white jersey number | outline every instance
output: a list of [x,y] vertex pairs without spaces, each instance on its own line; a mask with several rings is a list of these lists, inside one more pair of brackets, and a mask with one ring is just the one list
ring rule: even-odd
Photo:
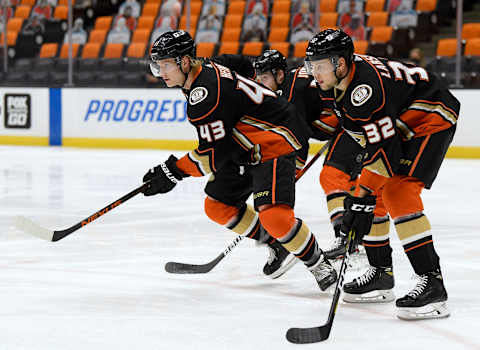
[[225,137],[226,134],[224,126],[223,121],[219,120],[206,124],[204,124],[199,126],[199,130],[200,138],[207,140],[207,142],[211,142],[214,140],[218,140],[224,137]]
[[370,144],[379,143],[383,138],[383,140],[387,139],[395,134],[395,130],[392,121],[390,117],[385,117],[373,123],[371,123],[363,126],[367,137]]
[[260,85],[253,81],[243,77],[237,74],[238,83],[237,84],[237,88],[243,91],[254,103],[258,104],[262,103],[265,95],[271,96],[276,98],[276,94],[272,91]]
[[417,74],[420,79],[428,82],[429,78],[427,71],[420,67],[409,67],[399,62],[393,61],[388,61],[388,64],[393,71],[395,76],[395,80],[404,80],[402,73],[403,72],[406,79],[407,83],[414,85],[417,82],[411,77],[416,74]]

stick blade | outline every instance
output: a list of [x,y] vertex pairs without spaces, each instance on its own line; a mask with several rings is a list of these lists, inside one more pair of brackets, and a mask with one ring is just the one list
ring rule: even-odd
[[197,274],[206,273],[210,271],[211,270],[210,266],[206,265],[200,265],[188,264],[173,262],[169,262],[165,265],[165,269],[168,273],[177,274]]
[[299,344],[307,344],[320,342],[328,339],[331,329],[331,325],[326,325],[318,327],[306,328],[291,328],[287,331],[286,336],[287,340],[292,343]]
[[165,265],[165,269],[168,273],[177,274],[202,274],[207,273],[213,269],[226,255],[222,253],[210,262],[205,264],[190,264],[174,262],[169,262]]
[[54,236],[54,231],[49,230],[42,227],[37,224],[31,220],[22,216],[18,216],[14,219],[14,223],[16,227],[26,233],[44,240],[52,241]]

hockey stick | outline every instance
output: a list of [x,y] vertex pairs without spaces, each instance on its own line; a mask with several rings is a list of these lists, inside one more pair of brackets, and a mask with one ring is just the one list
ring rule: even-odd
[[44,228],[35,223],[26,217],[20,216],[15,219],[15,224],[18,228],[27,233],[45,240],[54,242],[60,240],[95,220],[138,194],[143,192],[147,187],[149,183],[144,183],[143,185],[137,188],[115,201],[74,225],[64,230],[54,231]]
[[287,341],[297,344],[306,344],[320,342],[328,339],[333,323],[342,290],[345,274],[350,256],[349,252],[349,248],[355,238],[355,232],[351,230],[347,238],[346,249],[346,253],[343,258],[342,264],[339,272],[339,276],[335,288],[335,290],[328,317],[327,322],[321,326],[308,328],[290,328],[286,334]]
[[[244,236],[237,236],[231,244],[221,253],[217,257],[211,261],[205,264],[191,264],[175,262],[169,262],[165,265],[165,269],[168,273],[177,274],[198,274],[207,273],[210,271],[244,239]],[[317,160],[327,149],[331,141],[327,141],[315,155],[296,176],[296,183],[304,174]]]

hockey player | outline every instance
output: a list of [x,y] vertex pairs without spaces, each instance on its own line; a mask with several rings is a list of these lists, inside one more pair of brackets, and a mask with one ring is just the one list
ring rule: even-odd
[[[268,277],[274,279],[280,277],[297,263],[298,259],[281,245],[276,239],[272,237],[260,226],[258,237],[256,236],[257,243],[262,246],[265,245],[268,249],[268,258],[263,268],[263,273]],[[213,62],[226,67],[236,72],[245,77],[253,79],[255,78],[255,70],[251,61],[247,57],[240,55],[223,54],[223,55],[212,57],[214,58],[208,59]]]
[[340,30],[328,29],[314,36],[309,42],[306,53],[306,66],[324,93],[328,96],[346,134],[354,140],[363,154],[363,166],[354,196],[348,195],[344,200],[345,213],[340,231],[345,235],[352,230],[360,237],[366,235],[364,241],[370,267],[367,272],[344,286],[345,295],[344,300],[350,302],[380,302],[393,300],[394,279],[392,269],[391,251],[388,236],[371,231],[375,194],[383,199],[386,208],[394,221],[395,227],[411,265],[419,278],[417,285],[403,297],[396,300],[397,316],[403,319],[420,319],[446,317],[450,314],[446,305],[447,295],[439,265],[439,258],[434,248],[430,224],[423,212],[423,205],[420,195],[423,188],[430,188],[437,174],[455,132],[460,104],[451,93],[432,75],[423,68],[375,57],[355,55],[351,38]]
[[[331,108],[322,108],[330,104],[327,97],[323,102],[315,81],[312,76],[307,73],[304,67],[288,70],[285,57],[278,50],[267,50],[255,60],[254,64],[257,80],[277,93],[283,96],[296,106],[298,116],[306,121],[312,132],[312,137],[319,140],[333,139],[330,145],[320,177],[320,183],[327,197],[327,206],[336,237],[333,245],[324,251],[325,255],[328,259],[335,259],[341,257],[345,254],[345,246],[346,242],[343,236],[339,233],[343,215],[343,200],[354,186],[353,180],[356,176],[358,165],[355,152],[357,147],[350,137],[346,137],[339,133],[338,121]],[[305,163],[308,150],[308,145],[300,153],[297,157],[297,169],[301,169]],[[351,252],[357,249],[354,243]]]
[[[302,220],[295,218],[293,209],[295,192],[295,153],[307,140],[307,132],[295,120],[295,108],[285,100],[279,98],[270,90],[249,79],[242,76],[221,65],[213,63],[205,64],[197,59],[195,43],[187,32],[177,30],[164,33],[154,42],[151,52],[151,70],[154,75],[163,79],[168,87],[181,87],[188,101],[187,112],[189,122],[197,129],[199,146],[178,160],[173,154],[164,162],[147,172],[142,181],[150,181],[150,187],[143,193],[147,196],[169,192],[185,177],[212,175],[206,187],[205,212],[209,218],[239,234],[258,240],[261,235],[261,227],[278,240],[283,247],[300,259],[313,274],[320,288],[324,290],[336,281],[336,272],[325,258],[314,236]],[[252,192],[256,211],[245,202]],[[246,164],[239,172],[239,164]]]

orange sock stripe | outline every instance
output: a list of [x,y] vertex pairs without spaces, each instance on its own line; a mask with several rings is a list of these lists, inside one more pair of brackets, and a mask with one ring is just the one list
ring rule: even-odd
[[276,171],[277,163],[277,159],[276,157],[273,161],[273,172],[272,189],[272,204],[274,204],[276,203],[275,199],[276,183]]
[[305,251],[300,255],[295,255],[299,258],[301,258],[306,255],[307,251],[308,253],[310,249],[315,241],[315,238],[312,234],[312,238],[313,238]]
[[254,230],[248,235],[247,236],[248,238],[252,238],[258,231],[260,227],[260,226],[261,225],[257,224]]
[[363,243],[363,246],[368,247],[380,247],[389,245],[389,242],[382,243],[378,244],[371,244],[365,243],[365,240]]
[[405,248],[405,253],[414,249],[420,247],[429,243],[433,243],[433,240],[429,240],[429,241],[424,242],[410,248],[406,249]]

